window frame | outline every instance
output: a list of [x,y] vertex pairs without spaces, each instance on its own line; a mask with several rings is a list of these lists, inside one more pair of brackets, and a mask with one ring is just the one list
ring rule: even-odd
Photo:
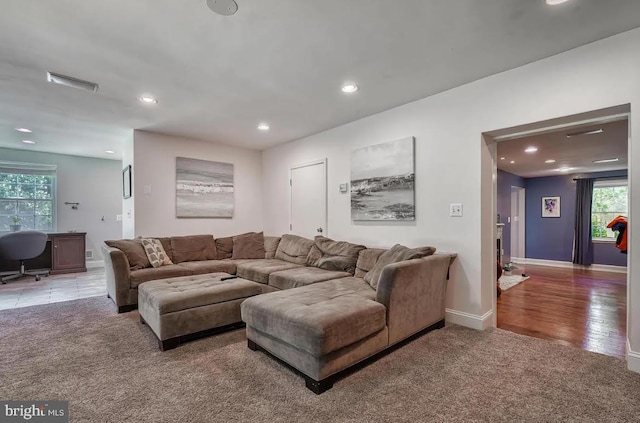
[[[52,233],[57,231],[57,185],[58,181],[57,174],[57,165],[11,162],[0,161],[0,173],[24,175],[51,176],[51,199],[46,201],[51,201],[51,229],[33,229]],[[21,199],[4,197],[0,197],[0,200],[14,201],[25,200],[31,200],[35,202],[41,201],[44,199],[31,198]],[[4,233],[9,232],[0,230],[0,233]],[[19,215],[19,210],[17,210],[15,215]],[[34,216],[39,216],[35,212],[34,208]],[[35,219],[34,224],[35,227]]]
[[[627,196],[629,199],[629,193],[628,188],[629,186],[628,179],[623,177],[623,178],[616,179],[596,180],[594,183],[594,191],[598,188],[620,187],[622,186],[627,187]],[[617,238],[608,238],[592,237],[592,243],[615,243]],[[614,213],[628,215],[628,211],[629,205],[627,200],[627,212],[620,212],[616,211],[610,212],[594,212],[592,206],[591,215],[591,225],[593,225],[593,221],[592,217],[594,213]],[[592,195],[592,202],[593,200],[593,193]]]

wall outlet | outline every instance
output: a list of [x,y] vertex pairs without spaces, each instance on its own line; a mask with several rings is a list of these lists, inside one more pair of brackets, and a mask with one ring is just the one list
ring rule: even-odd
[[122,221],[122,215],[116,215],[116,221]]
[[511,223],[511,217],[508,217],[507,219],[507,223]]
[[144,185],[143,187],[143,191],[144,195],[151,195],[152,191],[152,186],[150,185]]
[[463,205],[460,203],[451,203],[450,206],[450,216],[453,217],[462,217],[463,215]]

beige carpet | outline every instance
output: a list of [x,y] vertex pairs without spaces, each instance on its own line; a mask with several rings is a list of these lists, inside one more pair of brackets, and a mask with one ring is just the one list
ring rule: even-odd
[[444,421],[539,422],[564,421],[589,422],[636,421],[640,415],[640,375],[628,371],[621,360],[514,334],[497,329],[483,332],[452,326],[427,334],[336,384],[332,390],[318,396],[305,389],[303,379],[264,355],[247,349],[243,329],[194,342],[164,353],[158,351],[154,339],[146,327],[139,325],[137,312],[116,316],[112,303],[104,297],[0,311],[0,398],[19,400],[55,399],[70,400],[71,422],[330,422],[433,422]]

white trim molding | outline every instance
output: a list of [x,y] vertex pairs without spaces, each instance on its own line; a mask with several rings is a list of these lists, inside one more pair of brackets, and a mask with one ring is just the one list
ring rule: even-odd
[[640,374],[640,353],[632,351],[630,345],[628,338],[626,342],[627,356],[627,366],[629,370]]
[[446,316],[445,318],[447,323],[451,323],[456,324],[478,330],[484,330],[493,327],[493,310],[490,310],[481,316],[446,308],[445,310]]
[[532,265],[566,268],[590,270],[617,273],[627,273],[627,267],[625,266],[594,264],[590,266],[579,265],[571,262],[527,258],[525,259],[516,259],[520,261],[512,260],[516,263],[527,265],[527,264]]
[[102,260],[97,260],[95,261],[86,261],[86,268],[88,269],[99,268],[103,268],[104,266],[104,261]]

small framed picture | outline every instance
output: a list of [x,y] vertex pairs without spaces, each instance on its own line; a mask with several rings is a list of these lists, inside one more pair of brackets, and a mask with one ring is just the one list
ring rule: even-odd
[[555,197],[542,197],[542,218],[560,218],[560,196]]
[[132,182],[131,173],[131,165],[127,165],[123,170],[123,199],[127,199],[131,197],[131,186]]

